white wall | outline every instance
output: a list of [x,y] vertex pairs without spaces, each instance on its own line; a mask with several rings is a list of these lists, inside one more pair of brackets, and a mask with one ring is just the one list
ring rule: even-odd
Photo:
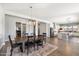
[[4,39],[5,35],[4,36],[5,30],[5,25],[4,27],[5,22],[4,17],[4,12],[1,6],[0,7],[0,49],[3,43],[4,43]]
[[[28,19],[22,18],[15,16],[7,15],[6,13],[5,18],[5,38],[6,40],[5,41],[9,40],[8,39],[8,35],[9,35],[13,36],[10,38],[14,39],[16,36],[16,22],[19,22],[27,24],[26,25],[26,33],[33,33],[33,25],[28,25]],[[48,34],[50,33],[49,28],[50,30],[50,25],[45,25],[48,23],[41,23],[40,28],[40,34],[45,33],[43,32],[47,33],[47,36],[51,36]],[[36,35],[38,35],[38,21],[36,21]],[[29,29],[30,29],[30,30],[29,31]]]
[[40,23],[40,34],[46,33],[46,23]]
[[[33,28],[32,25],[29,25],[27,24],[28,23],[28,19],[23,19],[24,18],[16,17],[17,16],[5,15],[5,29],[6,31],[5,31],[5,38],[6,40],[5,41],[7,41],[8,40],[8,35],[11,35],[12,37],[11,38],[14,39],[16,37],[16,22],[20,22],[26,24],[26,32],[28,33],[28,32],[33,33]],[[30,28],[31,28],[31,29]],[[30,30],[29,29],[30,29]]]

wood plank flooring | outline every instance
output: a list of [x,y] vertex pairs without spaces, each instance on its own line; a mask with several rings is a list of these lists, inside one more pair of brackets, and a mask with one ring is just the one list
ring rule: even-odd
[[[53,37],[55,38],[48,38],[47,41],[48,42],[52,44],[57,46],[59,48],[57,50],[48,55],[49,56],[79,56],[79,37],[73,37],[68,40],[64,39],[66,40],[62,39],[63,40],[56,38],[58,37]],[[8,43],[7,42],[5,46],[2,46],[4,47],[0,50],[0,56],[5,56],[5,54],[1,54],[2,53],[6,53],[7,46],[10,44]]]

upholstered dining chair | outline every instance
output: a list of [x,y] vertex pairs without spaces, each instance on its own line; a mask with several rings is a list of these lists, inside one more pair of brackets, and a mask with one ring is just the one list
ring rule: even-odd
[[35,41],[37,48],[38,51],[40,45],[41,46],[42,46],[43,49],[43,40],[44,36],[42,35],[38,35],[38,37]]
[[46,44],[46,33],[43,33],[43,37],[44,35],[43,39]]
[[28,33],[25,33],[26,36],[28,36]]
[[30,48],[34,47],[34,36],[27,36],[27,40],[25,44],[25,45],[27,48],[27,56],[29,54]]
[[11,36],[9,34],[8,38],[9,36],[10,46],[11,44],[10,56],[12,56],[13,49],[17,47],[20,47],[21,52],[23,52],[22,45],[22,43],[13,43],[11,39]]

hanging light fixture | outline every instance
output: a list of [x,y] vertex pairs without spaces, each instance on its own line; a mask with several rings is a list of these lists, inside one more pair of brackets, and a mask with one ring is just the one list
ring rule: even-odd
[[[30,25],[33,25],[33,34],[35,37],[35,28],[36,22],[37,21],[33,20],[32,15],[32,8],[34,7],[30,6],[29,9],[30,7],[31,17],[31,18],[29,22],[30,22]],[[30,30],[30,29],[29,28],[29,30]]]
[[[36,37],[35,32],[35,24],[36,24],[34,20],[31,21],[33,25],[33,30],[34,42],[35,42],[35,35]],[[32,17],[32,8],[34,7],[30,6],[31,12],[31,17]],[[35,44],[34,45],[34,51],[35,49]],[[32,18],[31,18],[31,19],[32,19]]]

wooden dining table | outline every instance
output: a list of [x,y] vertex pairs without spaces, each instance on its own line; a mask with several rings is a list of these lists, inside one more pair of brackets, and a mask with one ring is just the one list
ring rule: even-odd
[[22,47],[24,53],[25,51],[25,42],[27,42],[28,38],[26,37],[16,37],[15,40],[16,43],[22,43]]
[[[34,41],[38,39],[39,36],[40,40],[43,36],[44,35],[38,35],[36,36],[30,35],[23,37],[16,37],[15,40],[16,43],[22,43],[22,48],[24,53],[25,51],[25,42],[29,41],[33,39]],[[34,46],[34,51],[35,49],[35,44]]]

